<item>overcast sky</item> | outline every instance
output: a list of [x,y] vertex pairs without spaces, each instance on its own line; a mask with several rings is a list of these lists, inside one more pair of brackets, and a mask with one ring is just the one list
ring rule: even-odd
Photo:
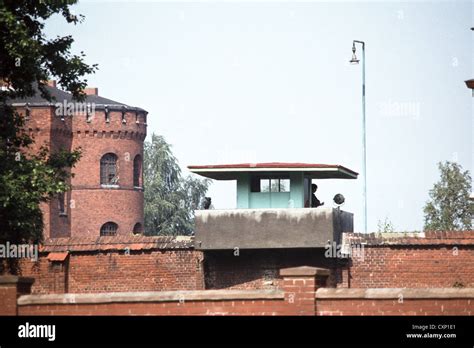
[[[148,110],[148,134],[154,132],[166,136],[186,175],[186,165],[197,164],[280,161],[340,164],[359,172],[362,168],[361,67],[349,65],[353,38],[366,41],[367,103],[368,224],[370,231],[376,231],[378,220],[389,219],[397,230],[421,230],[423,225],[423,206],[428,198],[428,192],[439,176],[437,161],[458,161],[466,169],[473,170],[473,98],[463,81],[474,77],[473,68],[473,4],[468,1],[444,2],[289,2],[283,1],[181,2],[83,1],[73,9],[86,17],[85,22],[75,27],[56,17],[48,21],[46,28],[50,36],[72,34],[75,40],[74,52],[86,52],[88,63],[98,63],[100,71],[88,78],[90,86],[99,87],[99,95]],[[331,207],[333,194],[343,193],[347,199],[344,209],[355,213],[355,230],[362,231],[362,179],[356,180],[319,180],[318,198]],[[235,208],[235,182],[214,182],[209,192],[216,208]]]

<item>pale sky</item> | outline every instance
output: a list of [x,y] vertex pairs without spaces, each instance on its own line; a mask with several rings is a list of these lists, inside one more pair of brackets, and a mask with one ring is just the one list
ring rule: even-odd
[[[99,95],[148,110],[148,134],[154,132],[165,136],[186,175],[188,165],[225,163],[278,161],[341,164],[360,173],[362,168],[361,66],[348,65],[353,39],[366,41],[368,226],[370,231],[376,231],[378,220],[389,219],[397,230],[421,230],[423,225],[423,207],[428,198],[428,191],[439,177],[437,161],[456,161],[472,172],[474,160],[473,141],[473,97],[463,82],[473,77],[473,5],[470,1],[414,2],[223,1],[180,2],[84,1],[74,7],[75,13],[85,15],[85,22],[75,27],[56,17],[46,22],[49,36],[72,34],[75,40],[74,52],[85,51],[88,63],[99,63],[99,71],[88,78],[90,86],[99,87]],[[343,193],[347,202],[342,209],[355,213],[355,231],[362,231],[362,176],[355,180],[319,180],[318,198],[330,207],[335,193]],[[208,193],[217,209],[235,208],[235,182],[214,182]]]

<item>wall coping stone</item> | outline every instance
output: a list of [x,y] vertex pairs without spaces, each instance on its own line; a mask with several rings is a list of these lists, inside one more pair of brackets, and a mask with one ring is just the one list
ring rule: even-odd
[[34,283],[35,279],[30,277],[26,277],[11,275],[4,275],[0,276],[0,285],[19,284],[30,284]]
[[280,269],[280,275],[283,276],[328,276],[330,273],[329,269],[313,267],[309,266],[302,266],[298,267],[293,267]]
[[315,296],[318,299],[398,299],[401,294],[404,299],[444,299],[463,298],[474,299],[474,288],[373,288],[361,289],[355,288],[351,289],[343,288],[320,288],[316,291]]
[[467,231],[435,231],[413,232],[400,232],[378,233],[357,233],[349,232],[343,233],[343,244],[365,244],[368,246],[380,247],[389,246],[405,246],[409,245],[414,246],[426,247],[435,245],[440,246],[451,245],[472,247],[474,244],[474,230]]
[[40,253],[53,252],[64,252],[68,251],[72,253],[78,252],[121,251],[128,249],[131,251],[156,250],[194,250],[194,236],[152,236],[136,235],[124,236],[118,235],[116,236],[101,236],[97,237],[93,236],[52,238],[46,239],[40,247]]
[[159,292],[155,291],[145,292],[127,292],[93,293],[63,294],[29,295],[19,296],[17,303],[19,305],[62,304],[112,303],[131,302],[158,302],[201,301],[218,301],[247,300],[284,299],[284,292],[281,290],[195,290],[191,291],[165,291]]

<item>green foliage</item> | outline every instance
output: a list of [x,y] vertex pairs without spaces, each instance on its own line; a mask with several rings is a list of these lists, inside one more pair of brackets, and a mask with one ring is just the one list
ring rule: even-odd
[[82,91],[87,85],[87,80],[81,80],[78,78],[95,71],[96,65],[89,66],[83,62],[84,54],[74,55],[69,51],[74,40],[71,36],[57,37],[53,39],[47,39],[43,32],[45,20],[55,14],[61,14],[68,23],[76,24],[82,22],[83,16],[76,16],[71,13],[70,8],[77,0],[48,1],[40,0],[1,0],[0,5],[0,78],[11,86],[11,90],[2,92],[2,97],[19,98],[30,96],[34,93],[35,84],[37,84],[44,97],[49,97],[44,87],[44,81],[48,80],[51,75],[57,77],[59,84],[74,95],[76,99],[81,99],[85,96]]
[[391,221],[386,217],[384,221],[378,220],[378,232],[381,233],[393,233],[394,231],[394,227]]
[[145,235],[190,235],[194,228],[194,220],[193,211],[197,209],[209,186],[211,180],[194,178],[190,175],[183,179],[177,160],[172,153],[170,146],[162,136],[151,134],[151,142],[145,142],[144,149],[144,172],[145,224]]
[[42,239],[43,224],[42,215],[39,204],[47,201],[58,194],[68,189],[67,180],[70,175],[67,168],[73,166],[80,156],[80,150],[69,152],[62,150],[51,155],[46,147],[42,147],[36,155],[27,156],[20,151],[13,152],[0,150],[0,158],[4,159],[0,172],[0,242],[8,240],[15,243],[38,242]]
[[462,167],[456,163],[445,161],[447,162],[438,164],[441,176],[440,181],[433,186],[429,193],[430,197],[430,201],[424,206],[425,222],[424,229],[436,231],[469,230],[472,228],[472,218],[474,211],[473,205],[469,203],[469,198],[471,191],[471,177],[468,171],[462,171]]
[[55,14],[62,15],[68,23],[78,24],[81,18],[73,15],[69,6],[77,1],[0,0],[0,87],[0,164],[0,244],[8,240],[14,243],[37,242],[42,239],[43,224],[40,204],[68,189],[67,183],[70,176],[70,170],[80,157],[80,149],[73,151],[61,150],[51,154],[45,146],[36,155],[28,155],[33,141],[23,129],[24,121],[9,105],[9,100],[33,96],[37,87],[44,98],[51,100],[51,96],[45,91],[44,82],[52,77],[56,78],[64,89],[72,93],[78,101],[84,98],[83,90],[88,82],[79,78],[96,70],[96,65],[90,66],[83,62],[84,53],[79,56],[71,54],[70,50],[73,39],[69,36],[47,39],[43,32],[45,20]]

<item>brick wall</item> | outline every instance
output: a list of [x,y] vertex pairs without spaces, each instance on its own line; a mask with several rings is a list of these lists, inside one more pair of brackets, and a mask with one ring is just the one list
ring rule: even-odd
[[328,270],[311,267],[284,268],[280,272],[284,280],[281,289],[261,290],[213,290],[123,293],[40,295],[21,296],[17,302],[19,315],[315,315],[315,304],[316,278],[327,276]]
[[[21,275],[33,277],[36,279],[32,289],[33,294],[64,293],[84,293],[175,290],[197,290],[204,289],[204,279],[202,261],[202,253],[190,247],[190,238],[158,237],[146,237],[142,236],[128,237],[115,237],[85,238],[62,238],[46,240],[37,263],[30,260],[21,260]],[[59,255],[64,260],[58,261],[50,257],[55,254]]]
[[317,300],[317,315],[322,316],[332,316],[336,315],[351,316],[362,316],[366,315],[385,316],[399,316],[403,315],[416,316],[435,315],[433,316],[446,315],[454,315],[471,316],[474,312],[473,304],[474,299],[425,299],[421,300],[411,299],[406,300],[404,304],[399,304],[397,300],[377,299],[378,300],[362,299],[357,299],[343,300],[339,299],[333,300]]
[[[424,237],[394,238],[367,236],[362,237],[356,234],[349,235],[353,242],[364,243],[364,260],[357,257],[346,259],[326,258],[322,249],[266,250],[241,250],[236,257],[233,250],[208,252],[194,251],[192,238],[183,238],[184,242],[179,242],[179,237],[141,237],[62,238],[47,240],[39,261],[35,264],[28,260],[22,261],[22,274],[37,278],[32,293],[42,293],[125,291],[228,289],[273,289],[281,287],[284,278],[278,273],[281,268],[296,267],[305,265],[329,269],[330,273],[326,280],[318,285],[323,287],[344,288],[435,288],[474,287],[474,245],[473,232],[447,233],[443,236],[428,234]],[[51,261],[47,259],[50,252],[62,252],[69,251],[69,256],[62,262]]]
[[[235,294],[223,300],[214,300],[212,295],[204,294],[200,300],[187,300],[181,301],[176,299],[170,300],[143,301],[141,295],[132,295],[134,298],[133,302],[101,303],[54,304],[28,305],[21,305],[19,308],[19,315],[279,315],[292,314],[282,297],[271,299],[262,299],[262,290],[257,290],[252,293],[243,291],[239,294]],[[251,296],[251,299],[246,299],[247,296]],[[223,290],[225,293],[229,290]]]
[[[30,117],[26,120],[25,127],[26,132],[30,135],[34,142],[26,151],[27,154],[36,154],[42,146],[47,147],[51,152],[55,152],[61,149],[72,151],[72,121],[69,119],[62,120],[55,116],[54,107],[35,107],[31,108]],[[53,198],[50,202],[41,204],[41,208],[43,213],[44,233],[45,237],[60,237],[69,236],[71,221],[70,216],[59,216],[59,208],[57,199]],[[26,109],[21,107],[16,109],[21,115],[26,116]],[[70,199],[70,193],[67,193],[67,199]]]
[[316,295],[316,315],[324,316],[327,315],[377,315],[390,316],[409,315],[413,316],[418,315],[458,315],[469,316],[474,314],[474,288],[455,289],[449,288],[422,289],[414,288],[360,289],[327,289],[322,288],[317,290]]
[[44,294],[49,293],[64,293],[68,291],[68,259],[63,262],[52,262],[47,259],[48,254],[40,254],[39,258],[36,262],[29,260],[22,260],[20,264],[21,274],[23,276],[35,278],[35,281],[32,287],[32,293]]
[[4,277],[0,277],[0,293],[5,296],[0,297],[0,315],[322,315],[452,315],[468,316],[474,314],[474,288],[455,289],[451,288],[422,289],[410,288],[365,289],[317,288],[317,279],[328,275],[330,271],[311,267],[296,267],[279,270],[283,280],[281,289],[239,290],[219,290],[144,292],[115,292],[80,294],[64,294],[26,295],[24,291],[20,291],[20,282],[13,283]]
[[345,235],[345,242],[363,246],[363,259],[354,254],[352,258],[326,258],[324,249],[248,250],[240,250],[238,256],[234,256],[234,250],[205,252],[206,288],[213,289],[231,288],[236,289],[260,289],[278,287],[282,280],[278,273],[279,268],[306,265],[330,269],[330,275],[325,286],[347,288],[390,288],[407,287],[420,288],[461,287],[474,287],[474,231],[462,232],[428,232],[421,234],[404,235],[395,233],[389,234],[372,234],[366,235],[354,233]]
[[[122,115],[116,112],[111,112],[111,123],[105,124],[103,112],[97,112],[91,125],[76,118],[74,131],[73,144],[74,149],[80,147],[82,151],[82,157],[73,170],[71,202],[69,212],[72,218],[71,231],[71,237],[99,236],[100,229],[103,224],[110,221],[115,222],[118,226],[117,235],[132,235],[133,228],[136,223],[144,224],[144,205],[143,190],[134,188],[133,181],[133,165],[135,156],[143,156],[143,141],[146,135],[145,129],[131,121],[125,125],[120,122]],[[106,153],[113,153],[118,157],[117,170],[119,188],[102,188],[100,184],[100,160]]]
[[70,257],[69,266],[69,292],[78,293],[98,292],[168,290],[202,289],[202,271],[199,256],[196,252],[187,250],[150,250],[148,251],[133,251],[127,256],[123,252],[89,253],[74,254]]
[[72,218],[72,228],[71,237],[78,237],[86,236],[93,237],[98,237],[100,233],[100,229],[103,224],[110,221],[115,222],[118,226],[117,235],[123,235],[128,236],[132,235],[134,225],[139,222],[143,227],[143,192],[139,190],[106,189],[73,189],[71,197],[74,207],[69,209],[69,213]]
[[225,288],[236,289],[262,289],[280,287],[283,279],[279,274],[280,268],[296,267],[305,265],[310,266],[330,269],[330,275],[325,284],[319,284],[322,286],[336,286],[337,282],[342,278],[341,267],[347,262],[335,259],[329,259],[324,257],[324,249],[275,249],[271,250],[240,250],[238,256],[234,255],[234,250],[222,251],[206,251],[204,254],[205,261],[206,288],[211,289],[221,289]]
[[[356,299],[319,299],[312,301],[313,307],[309,306],[311,301],[308,301],[307,310],[295,303],[289,303],[288,292],[284,292],[284,298],[279,292],[265,293],[266,290],[238,290],[237,294],[229,290],[219,290],[227,299],[213,299],[214,295],[205,293],[213,290],[205,290],[200,300],[193,300],[163,299],[163,294],[156,294],[157,300],[150,299],[151,295],[145,301],[142,294],[131,294],[133,299],[128,298],[126,303],[122,302],[108,303],[70,303],[66,304],[52,303],[33,304],[25,300],[18,308],[18,315],[317,315],[321,316],[338,315],[371,315],[392,316],[407,315],[411,316],[440,315],[459,315],[468,316],[474,314],[472,288],[470,297],[462,299],[452,298],[406,299],[402,305],[397,300],[389,299],[372,299],[368,298]],[[272,298],[261,299],[266,295],[272,295]],[[76,297],[73,301],[81,301],[80,297]],[[176,293],[176,297],[181,295]]]
[[5,276],[0,276],[0,315],[18,315],[17,300],[21,295],[25,295],[31,293],[31,285],[35,280],[32,278],[28,278],[9,275]]
[[380,235],[346,234],[345,238],[349,242],[358,244],[365,243],[364,250],[364,258],[353,257],[343,272],[344,287],[357,288],[387,288],[408,287],[412,288],[469,287],[474,287],[474,231],[466,231],[462,232],[427,232],[423,235],[417,235],[406,237],[395,234]]

